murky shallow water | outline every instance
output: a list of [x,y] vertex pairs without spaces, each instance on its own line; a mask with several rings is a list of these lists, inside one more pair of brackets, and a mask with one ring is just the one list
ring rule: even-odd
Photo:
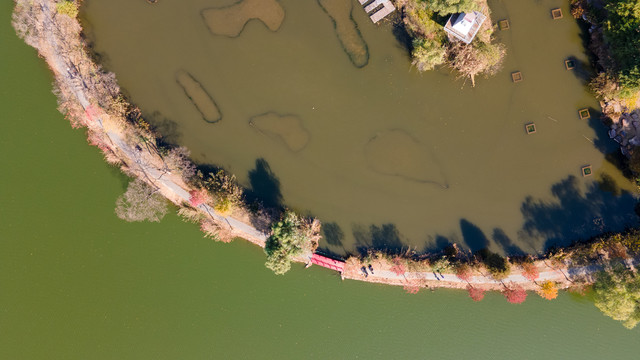
[[[577,109],[599,107],[595,99],[586,92],[580,71],[566,71],[563,60],[573,56],[580,62],[586,61],[577,23],[569,17],[553,21],[549,9],[560,6],[569,14],[564,0],[490,2],[494,21],[508,17],[512,29],[496,33],[499,40],[506,44],[508,53],[503,71],[491,79],[478,79],[476,89],[445,70],[418,75],[390,25],[374,26],[356,1],[348,18],[341,7],[327,1],[338,26],[316,1],[250,2],[245,18],[251,18],[236,36],[237,21],[220,24],[220,11],[242,12],[229,1],[198,0],[161,2],[152,6],[143,1],[111,0],[87,0],[83,16],[97,50],[131,97],[171,141],[190,147],[196,161],[224,166],[249,187],[268,190],[267,202],[278,203],[315,214],[327,225],[326,248],[338,253],[366,247],[430,249],[455,241],[475,249],[489,245],[497,252],[537,252],[548,246],[635,223],[633,195],[623,190],[633,187],[604,156],[616,149],[597,120],[579,121]],[[191,74],[218,106],[223,119],[215,123],[208,122],[176,81],[175,74],[182,71]],[[582,179],[579,169],[590,163],[595,175]],[[525,81],[512,84],[510,72],[521,71]],[[524,125],[534,121],[538,132],[527,136]],[[284,19],[278,24],[279,5],[284,11]],[[362,66],[364,48],[369,60]],[[367,44],[358,46],[358,34]],[[359,26],[354,33],[350,20]]]

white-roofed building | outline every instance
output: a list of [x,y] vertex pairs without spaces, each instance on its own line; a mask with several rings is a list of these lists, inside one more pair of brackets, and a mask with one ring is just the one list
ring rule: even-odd
[[449,35],[449,36],[469,44],[473,39],[479,30],[486,18],[486,16],[480,12],[475,11],[471,13],[460,13],[451,15],[444,28],[444,29]]

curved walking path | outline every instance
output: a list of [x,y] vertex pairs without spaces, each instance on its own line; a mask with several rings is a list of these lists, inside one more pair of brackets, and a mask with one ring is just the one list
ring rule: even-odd
[[[105,120],[101,115],[93,116],[89,114],[98,102],[92,94],[99,94],[100,90],[90,88],[78,72],[78,62],[91,61],[85,50],[80,36],[67,34],[65,38],[56,21],[62,15],[56,14],[54,0],[15,0],[16,4],[15,15],[28,14],[31,22],[25,25],[38,29],[36,37],[28,39],[28,43],[37,49],[47,62],[53,72],[62,93],[71,94],[87,114],[86,123],[90,130],[104,134],[110,141],[109,148],[142,179],[157,187],[163,195],[178,205],[189,200],[189,190],[179,177],[158,166],[159,155],[148,151],[137,150],[145,147],[141,140],[137,144],[125,141],[122,133],[110,126],[104,126]],[[401,274],[385,269],[376,269],[366,277],[357,269],[346,267],[342,274],[343,278],[370,282],[404,286],[419,283],[425,286],[460,288],[470,284],[491,289],[500,289],[507,283],[521,284],[528,289],[535,289],[537,285],[524,277],[521,273],[515,273],[500,281],[495,280],[488,276],[473,276],[468,282],[460,279],[454,274],[437,274],[433,272],[408,272]],[[267,235],[254,227],[233,217],[220,215],[210,206],[203,204],[198,208],[220,223],[227,224],[235,235],[246,239],[264,248]],[[540,272],[539,281],[551,280],[558,283],[559,287],[568,287],[571,283],[571,279],[592,274],[602,268],[594,265],[567,269],[553,269],[548,266]],[[65,22],[75,22],[73,26],[79,26],[76,20],[64,19]],[[76,48],[74,55],[63,49]],[[302,262],[310,263],[310,259],[298,259]],[[629,261],[627,265],[634,266],[634,261]]]
[[469,284],[475,287],[481,287],[491,289],[503,289],[506,284],[518,284],[529,290],[534,290],[538,288],[537,282],[542,282],[547,280],[555,282],[561,287],[568,287],[571,283],[571,279],[582,276],[588,275],[596,271],[600,270],[600,266],[588,266],[572,268],[567,271],[559,269],[550,269],[541,271],[535,283],[525,277],[520,273],[514,273],[501,280],[496,280],[487,275],[476,275],[471,277],[469,281],[463,280],[459,278],[454,274],[448,273],[437,273],[432,271],[426,272],[407,272],[401,274],[388,270],[374,270],[373,274],[369,271],[369,275],[365,277],[363,273],[358,271],[343,275],[343,278],[379,283],[402,286],[410,286],[416,284],[423,284],[430,287],[464,288]]

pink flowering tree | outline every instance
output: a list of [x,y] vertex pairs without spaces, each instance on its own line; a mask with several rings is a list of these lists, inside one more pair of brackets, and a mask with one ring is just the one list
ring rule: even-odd
[[472,271],[470,266],[466,264],[459,264],[456,268],[456,276],[461,280],[468,282],[471,280],[472,275]]
[[404,275],[406,271],[406,268],[403,259],[402,259],[398,256],[397,256],[392,259],[392,261],[394,265],[389,269],[393,272],[398,275]]
[[517,285],[514,285],[510,287],[505,286],[505,288],[502,292],[508,302],[514,304],[518,304],[522,303],[526,300],[527,294],[525,290],[521,286]]
[[471,297],[473,301],[478,302],[482,300],[484,298],[485,294],[485,290],[478,288],[473,287],[470,285],[468,285],[467,288],[468,293],[470,297]]
[[408,285],[404,285],[403,289],[404,289],[406,293],[411,294],[416,294],[420,291],[421,287],[417,285],[413,285],[407,284]]
[[206,189],[194,189],[189,192],[190,197],[189,200],[189,204],[194,207],[196,207],[204,203],[207,203],[210,199],[210,197]]
[[531,263],[527,262],[522,264],[523,271],[522,274],[524,277],[531,281],[536,281],[539,277],[539,272],[537,268],[534,263]]

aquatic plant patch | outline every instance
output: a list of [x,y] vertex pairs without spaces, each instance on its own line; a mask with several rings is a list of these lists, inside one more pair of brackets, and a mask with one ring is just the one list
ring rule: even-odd
[[581,120],[585,120],[590,118],[590,113],[588,109],[583,109],[579,110],[579,116]]
[[572,60],[565,60],[565,66],[567,70],[571,70],[575,69],[575,62]]
[[536,127],[534,123],[530,123],[525,126],[527,134],[531,134],[536,133]]
[[517,71],[519,72],[514,72],[511,74],[512,80],[515,83],[522,81],[523,79],[521,72]]

